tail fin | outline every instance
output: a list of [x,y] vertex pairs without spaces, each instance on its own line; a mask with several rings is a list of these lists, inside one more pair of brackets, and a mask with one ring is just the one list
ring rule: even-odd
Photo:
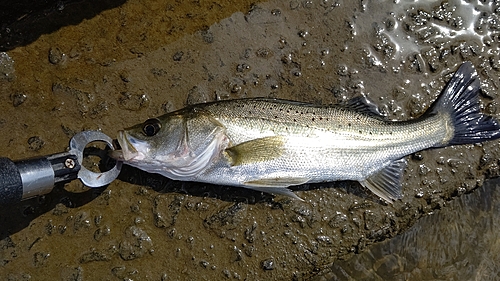
[[429,111],[429,113],[446,112],[450,114],[454,127],[454,135],[448,143],[442,145],[466,144],[477,143],[489,140],[500,138],[500,126],[497,120],[489,116],[483,115],[480,111],[478,94],[480,90],[480,84],[478,76],[471,62],[465,62],[459,68],[449,82],[438,99]]

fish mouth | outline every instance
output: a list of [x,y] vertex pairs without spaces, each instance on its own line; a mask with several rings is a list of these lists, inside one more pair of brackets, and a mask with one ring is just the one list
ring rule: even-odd
[[140,154],[137,150],[132,143],[133,142],[129,139],[131,138],[127,133],[122,130],[121,129],[118,133],[117,141],[121,149],[111,151],[110,156],[111,157],[117,160],[126,162],[132,160],[137,159]]

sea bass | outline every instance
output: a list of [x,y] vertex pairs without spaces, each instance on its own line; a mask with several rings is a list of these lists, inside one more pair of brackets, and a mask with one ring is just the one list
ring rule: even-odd
[[158,173],[174,180],[193,181],[250,188],[255,190],[299,198],[287,187],[300,184],[346,180],[357,181],[388,202],[402,198],[401,181],[406,164],[405,156],[426,149],[458,144],[469,144],[500,138],[500,127],[498,121],[480,113],[478,93],[480,85],[477,73],[470,61],[462,64],[433,105],[421,117],[407,121],[390,121],[378,113],[375,106],[360,99],[353,100],[346,106],[319,106],[298,102],[265,98],[240,99],[192,105],[119,132],[117,139],[122,149],[112,153],[113,157],[127,164],[151,173]]

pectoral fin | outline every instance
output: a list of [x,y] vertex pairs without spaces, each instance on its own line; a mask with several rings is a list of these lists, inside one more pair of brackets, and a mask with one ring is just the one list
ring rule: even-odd
[[360,182],[363,186],[369,189],[378,196],[390,203],[391,203],[395,200],[402,198],[401,182],[403,173],[406,166],[406,160],[403,158],[392,162],[381,170],[371,176],[365,180]]
[[256,139],[249,141],[241,143],[232,147],[227,148],[226,151],[229,158],[232,166],[236,166],[245,164],[249,164],[266,161],[274,159],[283,155],[284,151],[284,145],[285,141],[283,137],[277,136],[273,136],[271,137],[267,137]]

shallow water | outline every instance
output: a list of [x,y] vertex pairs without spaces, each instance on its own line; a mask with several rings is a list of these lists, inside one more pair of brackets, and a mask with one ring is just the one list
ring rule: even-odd
[[333,266],[314,279],[317,280],[499,280],[500,274],[498,267],[500,260],[498,225],[500,224],[498,215],[500,211],[500,181],[497,179],[485,182],[482,187],[472,193],[464,195],[451,202],[448,207],[437,211],[432,215],[421,219],[407,231],[389,240],[371,245],[366,251],[347,260],[334,262]]
[[[500,28],[496,4],[482,1],[398,1],[396,5],[391,1],[275,1],[252,4],[242,1],[213,3],[201,1],[167,3],[135,0],[115,7],[108,7],[91,16],[76,16],[81,22],[71,21],[27,44],[10,50],[0,56],[0,89],[4,96],[0,103],[0,128],[7,133],[0,135],[1,155],[17,159],[63,151],[73,133],[96,128],[113,137],[118,130],[191,103],[234,98],[268,96],[325,104],[343,102],[355,96],[365,95],[375,100],[392,119],[405,120],[422,114],[435,99],[453,72],[465,60],[471,60],[480,74],[483,92],[481,101],[485,112],[498,117],[497,108],[500,64],[498,44]],[[177,182],[129,168],[125,169],[119,179],[103,189],[89,190],[76,182],[57,188],[49,195],[0,209],[0,277],[15,280],[53,280],[55,276],[63,280],[111,280],[268,279],[283,280],[334,277],[341,268],[353,276],[359,276],[339,261],[353,259],[365,262],[360,278],[368,275],[375,260],[380,269],[374,271],[380,276],[397,271],[402,273],[394,276],[419,276],[428,280],[465,276],[463,268],[453,263],[457,257],[476,257],[475,248],[446,252],[441,258],[425,264],[406,262],[406,267],[394,268],[394,263],[408,258],[395,259],[373,244],[384,240],[394,248],[410,245],[396,237],[410,237],[422,217],[432,221],[436,212],[464,210],[463,215],[482,215],[492,229],[499,228],[493,216],[499,211],[493,207],[474,209],[487,192],[477,190],[486,177],[498,177],[499,141],[476,145],[458,146],[421,152],[410,157],[404,180],[404,199],[388,206],[356,183],[342,182],[298,187],[297,192],[306,202],[301,202],[236,188]],[[430,230],[430,238],[418,243],[417,258],[441,246],[440,236]],[[487,266],[498,259],[492,255],[466,260],[475,270],[484,266],[486,274],[497,274]],[[64,8],[57,17],[69,17],[86,5],[76,3]],[[430,268],[439,269],[446,265],[446,274],[423,275]],[[473,237],[482,238],[482,229],[466,228]],[[446,230],[452,235],[461,237],[461,225]],[[492,193],[489,206],[495,206],[498,197]],[[494,230],[483,242],[495,241]],[[376,259],[362,259],[371,253],[377,253]]]

